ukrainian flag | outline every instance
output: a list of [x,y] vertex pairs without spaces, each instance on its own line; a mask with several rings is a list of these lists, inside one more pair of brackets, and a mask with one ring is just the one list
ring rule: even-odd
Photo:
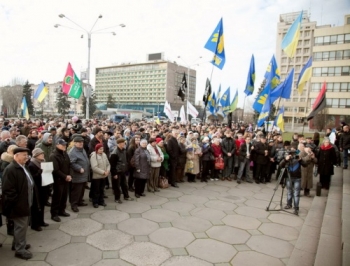
[[285,36],[282,41],[281,47],[283,51],[287,54],[288,57],[292,58],[295,54],[299,39],[303,12],[303,10],[293,23],[287,32]]
[[217,100],[216,105],[218,108],[219,104],[221,95],[221,84],[220,84],[217,95]]
[[27,119],[29,119],[29,113],[26,99],[27,98],[23,97],[21,105],[22,115],[24,117]]
[[228,115],[226,114],[230,112],[230,104],[231,106],[230,97],[230,87],[227,87],[229,88],[225,91],[220,100],[220,103],[222,107],[222,110],[223,114]]
[[217,26],[211,35],[204,47],[214,53],[214,57],[212,61],[212,64],[220,69],[222,69],[225,63],[225,57],[224,42],[223,23],[223,19],[221,18]]
[[274,122],[275,125],[280,128],[283,133],[285,131],[284,126],[284,106],[282,106],[279,111]]
[[233,112],[237,109],[238,101],[238,90],[237,90],[235,95],[230,106],[230,108],[229,112]]
[[248,96],[252,94],[253,94],[254,90],[255,76],[255,68],[254,55],[252,55],[250,65],[247,81],[246,87],[244,93]]
[[267,95],[265,99],[265,101],[260,113],[259,118],[258,116],[257,126],[261,127],[264,123],[267,118],[269,117],[271,106],[273,102],[271,102],[271,100],[270,96],[271,90],[269,90]]
[[48,89],[42,81],[41,83],[38,87],[36,91],[35,90],[34,99],[35,99],[39,102],[41,103],[44,98],[45,98],[48,93],[49,90]]
[[216,96],[214,91],[212,95],[210,98],[209,103],[208,101],[209,105],[208,105],[209,107],[209,111],[213,114],[217,113],[216,112]]
[[307,81],[311,78],[312,74],[312,57],[310,57],[308,61],[301,71],[298,79],[297,84],[298,93],[301,95],[303,91],[305,85]]

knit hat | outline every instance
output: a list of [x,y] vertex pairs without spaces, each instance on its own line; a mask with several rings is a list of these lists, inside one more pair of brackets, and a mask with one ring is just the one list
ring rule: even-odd
[[32,151],[32,155],[34,158],[40,155],[41,154],[45,153],[44,152],[41,148],[36,148]]
[[95,146],[95,150],[96,152],[101,148],[103,148],[103,144],[100,143]]
[[157,144],[161,142],[162,141],[164,140],[161,138],[156,138],[156,140],[155,140]]
[[80,119],[76,116],[74,116],[73,118],[72,116],[72,121],[76,122],[77,121]]

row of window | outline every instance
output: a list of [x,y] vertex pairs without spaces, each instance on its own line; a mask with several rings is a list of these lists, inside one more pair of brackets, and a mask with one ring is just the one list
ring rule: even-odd
[[350,34],[340,34],[336,35],[324,36],[319,37],[315,37],[315,46],[322,45],[341,44],[346,43],[350,43]]
[[[329,108],[350,108],[350,99],[326,99],[326,106]],[[315,99],[310,99],[310,106],[312,106],[315,101]]]
[[335,51],[319,52],[315,52],[313,56],[313,60],[316,61],[322,61],[335,60],[339,60],[350,59],[350,50],[344,50],[340,51]]
[[[291,62],[298,63],[302,63],[300,62],[306,63],[308,61],[309,57],[309,56],[300,57],[302,56],[296,56],[292,59],[291,60]],[[286,55],[284,55],[281,60],[281,61],[282,64],[286,64],[290,62],[289,60],[290,60]]]
[[[350,92],[350,82],[337,82],[333,83],[326,83],[327,91],[328,92]],[[323,83],[312,83],[311,86],[311,91],[314,92],[318,92],[321,90]]]
[[137,65],[118,67],[114,67],[102,69],[96,69],[96,74],[103,73],[123,72],[141,72],[150,71],[154,72],[155,70],[160,71],[165,70],[166,66],[166,64],[161,64],[163,65],[157,64],[147,64],[143,65]]
[[285,112],[291,112],[300,113],[304,113],[305,111],[305,107],[286,107],[285,110]]
[[341,67],[316,67],[312,69],[313,71],[313,75],[311,75],[315,77],[324,76],[349,76],[350,74],[350,67],[348,66],[345,66]]

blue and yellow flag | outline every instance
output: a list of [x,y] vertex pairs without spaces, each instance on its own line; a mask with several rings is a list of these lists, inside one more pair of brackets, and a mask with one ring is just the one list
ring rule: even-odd
[[259,127],[261,127],[269,116],[270,111],[272,103],[270,97],[271,90],[268,90],[268,94],[267,95],[263,106],[261,110],[260,114],[258,118],[257,125]]
[[224,115],[228,115],[226,114],[230,112],[230,104],[231,106],[230,97],[230,87],[227,87],[229,88],[225,91],[220,100],[220,103],[222,107],[222,111]]
[[29,118],[29,112],[26,99],[27,98],[23,97],[21,105],[22,115],[24,117],[28,120]]
[[295,54],[299,39],[302,20],[303,10],[293,23],[287,32],[285,36],[282,41],[281,47],[283,51],[287,54],[288,57],[292,58]]
[[217,95],[217,99],[216,106],[218,107],[220,102],[221,92],[221,85],[220,83]]
[[44,82],[41,82],[41,83],[36,90],[33,97],[39,102],[41,103],[44,98],[45,98],[49,91],[47,87],[45,86]]
[[280,128],[280,129],[283,133],[285,131],[284,126],[284,106],[282,106],[279,111],[274,122],[274,126],[275,125]]
[[224,41],[223,24],[223,20],[221,17],[220,21],[208,40],[204,47],[214,53],[214,57],[211,63],[220,69],[224,68],[225,60]]
[[238,91],[237,89],[234,97],[230,106],[230,108],[229,112],[233,112],[237,109],[238,101]]
[[156,124],[160,125],[161,124],[160,119],[160,114],[158,113],[156,120],[155,119]]
[[290,97],[293,85],[294,72],[294,68],[293,68],[284,81],[278,85],[275,89],[271,91],[270,96],[270,100],[271,104],[280,97],[286,99],[290,99]]
[[246,87],[244,93],[248,96],[252,94],[253,94],[254,90],[255,76],[255,68],[254,55],[252,55],[250,65],[247,81]]
[[301,95],[303,91],[305,85],[307,81],[311,78],[312,74],[312,57],[310,57],[308,61],[301,71],[298,79],[297,84],[298,93]]
[[216,96],[214,91],[210,98],[208,102],[208,106],[209,110],[212,114],[215,114],[216,112]]

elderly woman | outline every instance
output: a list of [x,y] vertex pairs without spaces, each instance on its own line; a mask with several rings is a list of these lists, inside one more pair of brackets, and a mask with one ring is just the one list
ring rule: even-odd
[[320,176],[320,183],[322,184],[322,188],[328,190],[330,185],[331,175],[335,174],[334,173],[334,169],[333,166],[337,164],[337,161],[336,152],[334,148],[330,143],[330,142],[329,138],[324,138],[323,143],[320,148],[318,156],[318,173]]
[[[310,143],[305,145],[307,146],[303,147],[299,147],[300,152],[299,155],[302,160],[304,160],[307,164],[306,166],[302,166],[301,171],[301,188],[304,189],[304,195],[306,196],[310,196],[310,190],[313,186],[313,170],[314,166],[317,162],[317,159],[312,151]],[[304,146],[304,144],[299,144],[299,146]]]
[[[218,158],[223,156],[222,148],[220,144],[220,138],[214,138],[212,142],[213,142],[211,146],[211,150],[214,156],[214,160]],[[215,166],[213,169],[213,173],[212,177],[214,177],[210,179],[211,181],[218,180],[219,176],[219,174],[220,170],[216,169],[215,170]]]
[[91,192],[93,207],[97,209],[99,205],[106,206],[104,199],[104,193],[105,181],[110,172],[110,164],[107,156],[104,152],[103,145],[99,143],[95,147],[95,152],[91,153],[90,158],[90,162],[92,171]]
[[188,182],[195,182],[195,179],[196,175],[200,173],[200,161],[199,159],[202,154],[201,149],[198,144],[197,138],[196,137],[192,137],[191,142],[188,149],[187,150],[186,158],[187,158],[185,171],[188,177]]
[[150,178],[151,168],[151,157],[149,152],[147,149],[147,140],[143,139],[140,142],[140,147],[136,149],[135,154],[135,170],[134,174],[135,182],[135,196],[136,198],[140,198],[140,196],[146,196],[144,193],[146,181]]
[[207,177],[209,173],[209,169],[211,172],[212,175],[213,173],[213,156],[211,147],[209,142],[209,138],[208,137],[204,137],[202,141],[202,165],[202,169],[201,182],[207,182]]
[[147,149],[150,155],[151,161],[151,172],[150,177],[147,181],[147,186],[148,192],[159,192],[158,186],[159,182],[159,175],[161,164],[164,159],[164,156],[161,150],[157,145],[156,139],[154,138],[150,138],[149,143],[147,147]]
[[[137,135],[135,135],[130,141],[130,143],[127,149],[126,155],[127,157],[127,161],[130,162],[136,150],[139,146],[140,142],[140,137]],[[134,173],[135,169],[129,162],[129,169],[128,184],[128,188],[130,192],[134,192]]]

